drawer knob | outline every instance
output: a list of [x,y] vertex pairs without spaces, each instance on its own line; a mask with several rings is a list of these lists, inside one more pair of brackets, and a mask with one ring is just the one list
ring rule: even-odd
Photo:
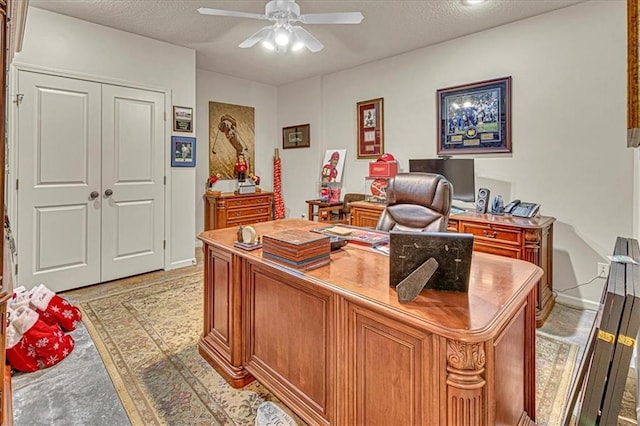
[[486,237],[491,238],[496,238],[497,234],[497,232],[496,231],[490,232],[486,230],[483,230],[483,233]]

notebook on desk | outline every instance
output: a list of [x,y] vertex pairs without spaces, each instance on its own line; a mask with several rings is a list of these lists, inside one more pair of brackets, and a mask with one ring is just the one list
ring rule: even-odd
[[432,257],[438,262],[438,268],[425,285],[424,289],[432,289],[464,292],[468,291],[469,278],[473,244],[473,235],[462,233],[430,232],[412,232],[390,231],[390,285],[394,287],[407,277],[417,268]]

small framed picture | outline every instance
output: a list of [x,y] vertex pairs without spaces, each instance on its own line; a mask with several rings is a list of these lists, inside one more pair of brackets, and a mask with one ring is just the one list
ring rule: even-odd
[[288,127],[283,128],[283,149],[296,148],[306,148],[310,147],[310,124],[304,124],[300,125]]
[[173,130],[177,132],[193,132],[193,109],[188,107],[174,106],[173,109]]
[[174,167],[195,167],[196,153],[196,138],[190,137],[172,136],[172,143],[171,166]]
[[372,158],[377,158],[384,153],[383,115],[383,98],[379,98],[357,103],[357,159]]

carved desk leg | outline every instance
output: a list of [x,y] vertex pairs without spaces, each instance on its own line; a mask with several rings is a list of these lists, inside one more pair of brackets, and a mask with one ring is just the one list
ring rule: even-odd
[[485,411],[484,390],[486,383],[483,377],[485,362],[485,352],[483,343],[468,343],[449,340],[447,344],[447,424],[454,425],[485,425]]

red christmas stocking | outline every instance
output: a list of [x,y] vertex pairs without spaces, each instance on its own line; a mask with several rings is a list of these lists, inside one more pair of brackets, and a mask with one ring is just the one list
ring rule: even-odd
[[74,330],[81,319],[81,311],[76,307],[47,288],[44,284],[43,283],[31,290],[31,296],[30,303],[40,315],[41,319],[48,324],[52,325],[57,324],[65,331],[70,331]]
[[22,333],[17,330],[16,323],[21,328],[26,327],[30,327],[38,321],[38,314],[27,307],[23,312],[20,313],[20,318],[18,318],[18,312],[10,310],[10,322],[7,327],[6,356],[12,368],[19,371],[26,372],[32,372],[39,369],[35,348],[29,346]]
[[33,355],[37,361],[36,366],[44,368],[49,367],[59,362],[72,352],[74,345],[74,339],[69,335],[65,335],[58,325],[49,325],[39,319],[38,314],[34,311],[27,307],[21,307],[16,312],[16,319],[12,322],[17,332],[22,334],[22,344],[26,347],[27,355],[31,357]]

